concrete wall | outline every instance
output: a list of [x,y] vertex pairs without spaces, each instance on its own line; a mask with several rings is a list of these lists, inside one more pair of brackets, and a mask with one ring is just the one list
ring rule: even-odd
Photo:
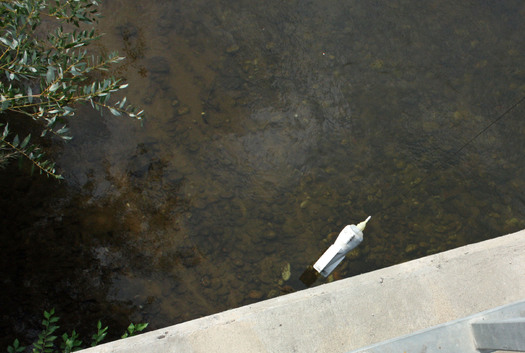
[[273,353],[310,352],[344,352],[503,305],[525,299],[525,230],[519,232],[437,254],[383,269],[235,309],[150,332],[128,339],[112,342],[82,352],[116,352],[123,353],[154,352],[158,353],[179,352],[191,353],[204,352],[269,352]]

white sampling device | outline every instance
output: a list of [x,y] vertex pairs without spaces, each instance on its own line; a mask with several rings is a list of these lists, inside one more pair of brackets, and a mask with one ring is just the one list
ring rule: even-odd
[[363,230],[365,229],[366,223],[370,220],[371,216],[369,216],[366,220],[356,225],[347,225],[338,236],[333,245],[331,245],[313,266],[315,270],[325,277],[329,276],[331,272],[335,269],[344,258],[347,253],[359,245],[363,239]]

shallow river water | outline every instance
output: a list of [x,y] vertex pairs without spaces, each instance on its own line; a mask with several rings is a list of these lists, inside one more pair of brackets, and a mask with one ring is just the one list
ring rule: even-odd
[[9,169],[2,172],[2,248],[1,330],[8,337],[32,335],[40,324],[40,312],[54,306],[65,327],[93,327],[99,318],[119,334],[129,321],[149,322],[154,329],[306,288],[298,276],[324,252],[346,224],[357,223],[372,215],[362,244],[345,259],[330,278],[316,281],[318,285],[525,228],[525,103],[512,107],[525,96],[525,5],[520,1],[300,1],[196,0],[166,1],[106,0],[100,10],[104,16],[97,29],[105,34],[96,47],[103,51],[117,51],[128,58],[115,73],[131,83],[125,95],[148,113],[144,124],[92,112],[83,107],[72,124],[73,141],[52,151],[66,179],[61,183]]

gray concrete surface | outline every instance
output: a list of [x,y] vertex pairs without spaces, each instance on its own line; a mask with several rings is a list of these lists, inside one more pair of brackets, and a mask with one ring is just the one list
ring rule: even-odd
[[493,308],[525,299],[525,230],[519,232],[429,256],[390,267],[235,309],[150,332],[134,337],[109,343],[82,351],[86,353],[97,352],[141,353],[148,352],[164,353],[173,352],[197,353],[204,352],[252,352],[256,353],[327,352],[345,352]]
[[393,353],[410,352],[431,353],[456,352],[460,353],[501,352],[503,348],[521,352],[525,352],[525,300],[501,306],[448,322],[412,333],[347,352],[348,353]]

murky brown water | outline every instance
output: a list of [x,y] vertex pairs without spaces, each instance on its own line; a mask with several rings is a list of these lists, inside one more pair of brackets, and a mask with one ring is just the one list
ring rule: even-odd
[[[107,34],[100,43],[100,50],[117,50],[129,58],[117,73],[129,80],[128,97],[145,108],[149,116],[142,128],[136,122],[107,117],[101,118],[86,108],[72,126],[75,139],[55,153],[66,178],[64,183],[2,172],[2,281],[2,332],[20,337],[39,326],[39,312],[54,307],[69,325],[91,326],[100,318],[120,333],[128,321],[148,321],[154,329],[305,288],[298,278],[305,268],[314,262],[346,224],[358,222],[372,214],[363,244],[340,265],[331,279],[339,279],[525,228],[524,104],[518,106],[458,153],[469,140],[525,95],[524,28],[525,8],[520,1],[458,3],[454,1],[403,1],[384,3],[341,1],[162,1],[106,0],[99,29]],[[281,272],[290,263],[291,278],[284,282]]]

